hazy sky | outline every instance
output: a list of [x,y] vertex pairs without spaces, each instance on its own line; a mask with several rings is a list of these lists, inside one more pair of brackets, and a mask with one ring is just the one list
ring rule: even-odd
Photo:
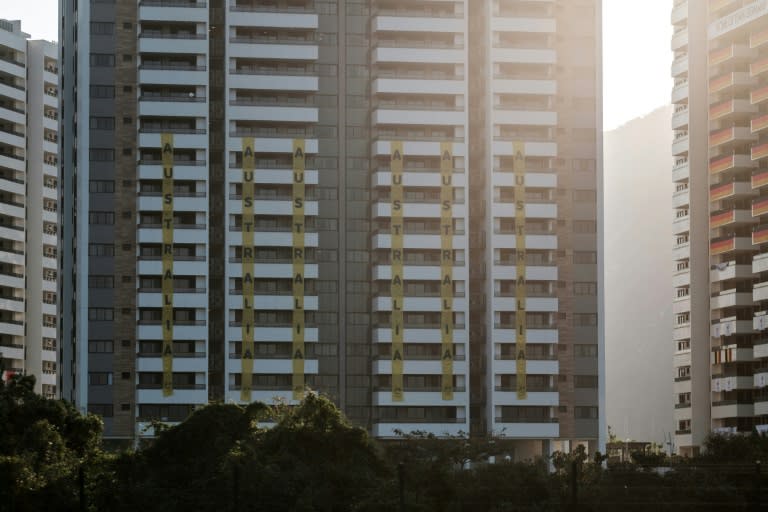
[[[631,119],[648,113],[654,109],[669,102],[672,83],[670,76],[671,55],[670,44],[671,30],[670,19],[672,0],[645,0],[638,2],[623,0],[604,0],[604,129],[609,130]],[[57,40],[57,0],[1,0],[0,17],[22,20],[22,28],[34,38]]]

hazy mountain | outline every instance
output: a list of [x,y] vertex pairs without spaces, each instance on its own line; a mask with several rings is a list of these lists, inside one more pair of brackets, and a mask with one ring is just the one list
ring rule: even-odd
[[605,201],[605,286],[607,413],[608,423],[619,438],[661,442],[673,431],[672,320],[672,221],[671,140],[671,106],[666,106],[606,133],[604,139]]

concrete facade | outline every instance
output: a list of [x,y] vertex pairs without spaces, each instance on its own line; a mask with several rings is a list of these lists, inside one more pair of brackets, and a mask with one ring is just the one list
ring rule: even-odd
[[0,222],[0,357],[5,371],[35,375],[36,379],[35,391],[49,397],[57,397],[57,340],[58,336],[57,257],[59,234],[58,203],[58,67],[55,43],[31,39],[21,30],[20,21],[0,20]]
[[[114,288],[77,288],[65,313],[65,337],[75,378],[64,392],[82,408],[104,413],[108,437],[128,442],[152,433],[148,420],[178,421],[208,401],[296,400],[309,388],[331,395],[350,419],[380,438],[396,438],[398,431],[422,430],[439,435],[500,435],[521,440],[514,455],[523,458],[584,442],[597,450],[602,416],[600,378],[599,180],[601,175],[600,2],[488,2],[479,10],[466,1],[145,1],[134,4],[62,0],[65,83],[91,93],[62,119],[67,127],[100,117],[108,128],[77,132],[78,151],[65,185],[74,199],[64,213],[70,223],[87,211],[115,210],[114,226],[76,224],[76,247],[61,261],[69,292],[82,274],[114,273]],[[85,374],[111,374],[106,385],[88,386]],[[84,185],[95,180],[114,182],[93,193]],[[75,60],[80,74],[67,79]],[[172,158],[163,152],[171,140]]]

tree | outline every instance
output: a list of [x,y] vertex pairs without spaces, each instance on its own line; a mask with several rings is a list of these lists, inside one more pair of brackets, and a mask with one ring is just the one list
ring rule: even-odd
[[281,405],[271,407],[258,403],[245,407],[229,404],[208,405],[195,412],[185,422],[161,432],[155,441],[135,453],[125,453],[114,462],[120,502],[110,504],[114,510],[168,511],[186,509],[200,511],[241,510],[246,511],[332,511],[359,510],[376,492],[382,478],[387,478],[386,468],[373,442],[364,430],[350,425],[335,406],[326,398],[311,393],[296,407]]
[[55,503],[58,510],[75,510],[79,505],[79,470],[93,465],[99,465],[102,454],[99,447],[102,424],[100,419],[93,415],[82,416],[67,402],[46,399],[34,393],[35,378],[31,376],[14,376],[0,385],[0,510],[13,510],[17,512],[43,510]]

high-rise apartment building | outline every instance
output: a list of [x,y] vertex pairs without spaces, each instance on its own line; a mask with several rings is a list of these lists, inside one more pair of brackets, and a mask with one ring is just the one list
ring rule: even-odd
[[712,0],[708,2],[682,1],[675,1],[671,19],[675,29],[671,44],[676,57],[672,65],[675,140],[673,147],[675,262],[675,343],[676,443],[681,453],[696,453],[709,432],[736,433],[768,429],[768,400],[764,359],[768,353],[761,331],[767,329],[764,280],[768,265],[763,253],[767,239],[763,230],[765,166],[766,90],[765,65],[768,49],[768,7],[765,2]]
[[602,413],[598,192],[601,170],[600,5],[597,1],[337,0],[144,0],[132,2],[62,0],[63,90],[64,225],[70,236],[63,241],[63,329],[68,363],[65,393],[81,407],[105,415],[106,436],[129,441],[150,434],[149,420],[179,421],[208,401],[298,400],[308,388],[329,394],[351,420],[381,439],[420,429],[435,434],[495,434],[518,440],[514,456],[523,458],[584,442],[597,449]]
[[0,365],[4,372],[32,374],[36,377],[35,391],[49,397],[57,396],[57,336],[58,308],[57,304],[58,190],[58,72],[56,43],[31,39],[22,31],[19,21],[0,20]]

